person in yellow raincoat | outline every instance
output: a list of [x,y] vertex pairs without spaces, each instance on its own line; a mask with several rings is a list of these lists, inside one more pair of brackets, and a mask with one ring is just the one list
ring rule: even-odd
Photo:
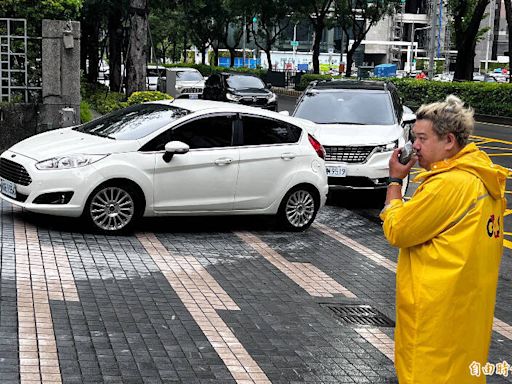
[[[395,150],[390,161],[390,180],[387,191],[386,204],[381,214],[385,236],[392,245],[400,248],[397,271],[396,300],[395,364],[399,384],[457,384],[486,383],[481,367],[486,365],[491,337],[499,267],[503,246],[503,216],[506,203],[504,195],[507,170],[492,163],[488,156],[467,140],[474,126],[473,111],[464,107],[460,99],[450,94],[445,101],[422,106],[417,113],[417,120],[413,128],[415,156],[404,166],[398,161],[400,150]],[[405,178],[417,160],[424,170],[414,179],[421,182],[410,201],[402,202],[401,179]]]

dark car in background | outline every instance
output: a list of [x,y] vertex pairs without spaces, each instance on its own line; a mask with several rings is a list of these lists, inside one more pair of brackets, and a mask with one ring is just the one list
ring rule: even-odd
[[244,74],[222,73],[217,73],[211,75],[206,82],[203,94],[203,99],[209,100],[224,101],[237,103],[277,111],[277,98],[276,94],[269,90],[263,81],[258,77]]

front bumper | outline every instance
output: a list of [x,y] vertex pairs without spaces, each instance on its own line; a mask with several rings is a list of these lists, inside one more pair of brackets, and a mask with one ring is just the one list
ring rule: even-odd
[[344,168],[346,171],[345,177],[328,177],[328,184],[331,189],[377,189],[386,188],[389,175],[389,162],[392,152],[379,152],[372,154],[364,163],[348,163],[327,161],[325,166],[336,166]]
[[[79,168],[72,169],[52,170],[39,170],[35,167],[36,161],[32,159],[19,154],[15,154],[10,151],[5,151],[1,156],[22,165],[26,169],[32,180],[29,185],[25,185],[15,184],[17,198],[15,199],[0,193],[0,197],[11,204],[19,206],[29,211],[34,212],[59,216],[78,217],[82,214],[87,198],[94,187],[104,181],[101,175],[94,166],[94,164]],[[33,202],[41,195],[51,193],[59,193],[74,193],[68,203],[64,204],[38,204]]]

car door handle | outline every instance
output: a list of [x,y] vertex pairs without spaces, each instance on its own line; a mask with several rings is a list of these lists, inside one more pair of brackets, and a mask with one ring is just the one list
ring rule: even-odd
[[296,154],[292,153],[283,153],[282,155],[281,153],[281,158],[285,160],[290,160],[295,158],[296,156]]
[[227,165],[231,164],[233,160],[230,158],[220,158],[216,160],[215,159],[215,164],[220,166],[223,165]]

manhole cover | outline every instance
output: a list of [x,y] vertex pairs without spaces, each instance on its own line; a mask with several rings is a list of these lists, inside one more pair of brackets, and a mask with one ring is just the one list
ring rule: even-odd
[[345,324],[350,325],[376,326],[379,327],[394,327],[395,325],[393,321],[369,305],[363,304],[340,304],[324,303],[320,306],[327,308],[332,311],[335,316]]

